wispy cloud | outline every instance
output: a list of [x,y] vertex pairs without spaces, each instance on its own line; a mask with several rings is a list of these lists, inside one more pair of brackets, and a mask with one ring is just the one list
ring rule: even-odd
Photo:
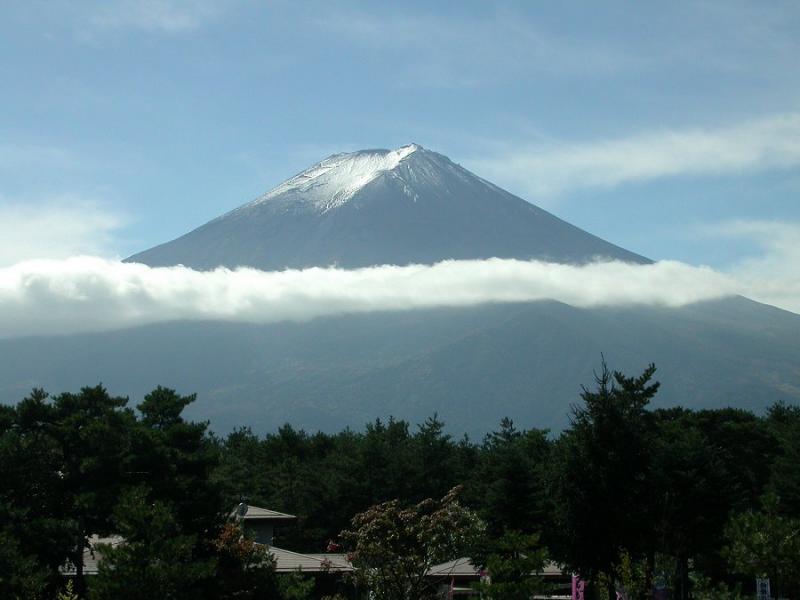
[[0,270],[0,332],[5,336],[66,333],[112,329],[173,320],[214,320],[256,322],[309,319],[329,315],[451,306],[467,306],[490,302],[509,302],[554,299],[579,307],[638,304],[676,306],[733,294],[741,291],[735,280],[706,269],[673,262],[639,265],[617,262],[604,262],[580,266],[511,260],[449,261],[430,266],[380,266],[357,270],[315,269],[268,272],[246,269],[200,272],[182,267],[156,268],[89,257],[76,257],[65,260],[28,261]]
[[800,113],[789,113],[754,120],[719,129],[664,130],[615,139],[557,144],[552,142],[509,147],[489,158],[465,161],[468,166],[484,176],[533,199],[550,197],[576,189],[598,187],[607,188],[633,182],[676,176],[725,175],[800,166]]
[[393,64],[402,71],[396,79],[398,85],[420,84],[436,87],[470,87],[517,77],[524,73],[545,73],[558,76],[579,74],[592,77],[602,76],[641,65],[645,61],[641,55],[617,47],[608,41],[592,41],[583,36],[558,35],[541,28],[528,18],[508,10],[497,10],[489,15],[468,16],[463,13],[440,15],[422,11],[380,13],[375,11],[337,9],[322,10],[315,22],[318,29],[335,35],[336,42],[365,48],[396,60]]
[[80,159],[72,152],[57,146],[34,144],[11,144],[5,143],[0,145],[0,171],[16,171],[27,168],[45,169],[60,168],[73,168],[80,164]]
[[139,32],[163,35],[179,35],[197,31],[218,21],[238,5],[230,0],[84,0],[80,2],[69,0],[49,0],[45,8],[36,3],[21,6],[16,9],[29,18],[51,23],[54,27],[72,30],[79,40],[86,42],[95,42],[104,35],[125,32]]
[[56,197],[29,203],[8,201],[0,197],[0,266],[11,265],[23,260],[38,258],[64,258],[80,254],[90,254],[113,256],[114,233],[125,223],[123,217],[93,201],[69,195]]
[[87,15],[87,22],[93,28],[103,30],[133,29],[151,32],[173,34],[196,30],[221,15],[229,3],[225,0],[106,0],[98,4]]
[[751,297],[760,301],[800,313],[800,223],[768,221],[735,220],[702,228],[704,234],[731,239],[745,240],[756,244],[760,249],[760,253],[745,259],[726,268],[724,271],[741,283]]

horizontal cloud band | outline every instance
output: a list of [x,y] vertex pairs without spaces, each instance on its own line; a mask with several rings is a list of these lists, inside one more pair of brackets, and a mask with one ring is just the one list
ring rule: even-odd
[[798,168],[800,159],[800,112],[769,116],[716,130],[671,130],[641,134],[624,138],[545,146],[514,146],[491,157],[470,161],[466,164],[490,179],[525,195],[540,199],[577,188],[607,187],[670,176],[736,174],[774,169]]
[[694,267],[670,260],[642,266],[619,262],[597,262],[580,266],[541,262],[498,259],[466,261],[446,261],[433,265],[379,266],[354,270],[327,268],[266,272],[245,268],[202,272],[183,267],[154,268],[91,257],[74,257],[69,259],[28,261],[0,270],[0,337],[99,331],[176,320],[217,320],[263,323],[354,313],[472,305],[494,302],[515,302],[551,299],[579,307],[643,304],[673,307],[740,293],[735,280],[705,267]]

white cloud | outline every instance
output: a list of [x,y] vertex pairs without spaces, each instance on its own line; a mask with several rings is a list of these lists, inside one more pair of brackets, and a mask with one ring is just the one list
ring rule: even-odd
[[268,272],[246,269],[200,272],[182,267],[156,268],[89,257],[75,257],[64,260],[28,261],[0,270],[0,331],[3,336],[67,333],[113,329],[174,320],[216,320],[264,323],[286,320],[303,320],[329,315],[506,302],[554,299],[579,307],[642,304],[673,307],[739,293],[740,288],[733,279],[706,269],[668,261],[650,265],[604,262],[581,266],[511,260],[447,261],[431,266],[381,266],[357,270],[313,269]]
[[762,251],[759,255],[749,257],[726,268],[726,273],[735,278],[748,290],[748,295],[754,299],[800,313],[800,223],[787,222],[735,220],[703,228],[703,234],[750,241],[758,245]]
[[225,0],[104,0],[87,11],[85,23],[94,30],[107,31],[130,29],[154,33],[177,34],[196,30],[219,17],[230,3]]
[[113,233],[122,226],[123,220],[120,216],[105,209],[97,203],[72,196],[64,195],[45,202],[29,203],[7,201],[0,197],[0,266],[13,264],[26,259],[43,258],[65,258],[79,254],[95,254],[113,256]]
[[497,153],[490,158],[467,161],[467,165],[487,178],[533,198],[547,197],[575,189],[599,187],[607,188],[627,183],[672,176],[733,174],[771,169],[800,167],[800,113],[789,113],[755,120],[720,129],[667,130],[614,139],[578,143],[544,144],[511,148]]

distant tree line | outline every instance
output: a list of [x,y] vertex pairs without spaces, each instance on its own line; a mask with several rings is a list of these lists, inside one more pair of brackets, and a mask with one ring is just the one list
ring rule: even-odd
[[[675,598],[734,598],[752,588],[755,577],[769,576],[774,596],[798,598],[800,554],[800,408],[778,403],[761,416],[744,410],[650,409],[658,389],[652,365],[636,378],[611,371],[603,364],[591,389],[585,389],[570,413],[569,427],[557,434],[534,428],[520,428],[506,418],[480,442],[451,436],[435,414],[416,427],[402,420],[373,421],[359,431],[308,433],[288,425],[262,436],[244,427],[219,438],[205,424],[186,421],[181,413],[194,398],[159,387],[134,408],[99,386],[51,397],[38,389],[14,406],[0,406],[0,598],[52,598],[65,586],[59,569],[69,561],[74,565],[74,596],[97,598],[302,598],[277,578],[265,551],[232,531],[226,517],[244,495],[249,503],[298,515],[297,525],[276,531],[276,546],[302,552],[323,552],[333,539],[352,551],[369,536],[356,527],[371,515],[400,514],[404,507],[425,507],[428,498],[445,498],[460,485],[459,503],[480,517],[482,534],[471,555],[477,563],[495,569],[500,583],[487,598],[527,597],[537,584],[521,577],[526,569],[503,559],[512,556],[539,564],[546,558],[557,561],[589,582],[589,597],[614,599],[621,590],[632,600],[650,598],[653,588],[669,588]],[[122,535],[127,543],[109,548],[98,576],[81,576],[82,554],[90,535]],[[373,539],[360,554],[373,557],[380,548]],[[514,551],[515,544],[525,546],[524,556]]]

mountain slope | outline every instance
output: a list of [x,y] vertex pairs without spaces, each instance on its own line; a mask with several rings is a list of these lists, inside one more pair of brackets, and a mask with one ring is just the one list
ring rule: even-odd
[[635,375],[653,360],[663,384],[654,406],[682,405],[697,408],[730,406],[759,410],[779,400],[800,403],[800,316],[739,298],[675,308],[578,309],[555,301],[335,317],[308,322],[261,325],[218,323],[177,323],[87,335],[0,341],[0,402],[15,402],[37,385],[51,391],[71,390],[101,381],[117,394],[129,394],[134,401],[159,384],[199,394],[190,412],[196,418],[209,419],[217,432],[248,424],[258,431],[270,430],[286,422],[312,429],[335,430],[391,415],[418,421],[437,412],[454,432],[481,436],[508,415],[521,426],[564,427],[571,404],[578,401],[581,383],[590,387],[603,352],[611,366]]
[[285,182],[258,199],[212,221],[179,238],[130,257],[127,261],[159,266],[180,264],[204,270],[220,266],[249,266],[266,270],[336,265],[349,268],[385,264],[433,263],[446,259],[502,258],[537,259],[568,263],[583,263],[599,256],[634,262],[648,262],[643,257],[608,243],[483,180],[443,156],[413,144],[394,150],[373,150],[334,155]]
[[[455,431],[481,436],[508,415],[522,427],[562,428],[583,384],[590,386],[602,352],[612,367],[634,375],[655,361],[662,384],[655,406],[682,405],[695,408],[730,406],[760,410],[777,401],[800,403],[800,316],[737,297],[675,309],[634,306],[584,310],[553,301],[351,315],[269,325],[181,322],[96,334],[0,340],[0,402],[15,402],[37,386],[56,393],[103,381],[114,393],[137,399],[159,384],[198,394],[198,400],[190,409],[193,418],[208,419],[217,431],[248,425],[261,432],[288,422],[304,428],[333,430],[392,415],[418,422],[436,412]],[[332,156],[257,199],[177,239],[128,259],[153,265],[183,264],[200,269],[245,265],[267,269],[333,265],[356,267],[380,264],[432,263],[449,258],[514,257],[578,263],[600,256],[641,263],[647,260],[587,233],[473,175],[442,156],[413,145],[390,151],[368,151]]]

